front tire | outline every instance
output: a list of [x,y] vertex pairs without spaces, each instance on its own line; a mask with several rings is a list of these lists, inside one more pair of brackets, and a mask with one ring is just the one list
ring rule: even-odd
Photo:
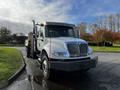
[[50,78],[50,62],[49,64],[47,55],[43,54],[42,61],[42,66],[43,78],[47,80],[48,79]]

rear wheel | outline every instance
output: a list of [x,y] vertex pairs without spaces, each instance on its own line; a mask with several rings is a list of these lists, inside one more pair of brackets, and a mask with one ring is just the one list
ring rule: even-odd
[[50,77],[50,63],[48,62],[48,58],[46,54],[43,54],[42,59],[42,70],[44,79],[49,79]]

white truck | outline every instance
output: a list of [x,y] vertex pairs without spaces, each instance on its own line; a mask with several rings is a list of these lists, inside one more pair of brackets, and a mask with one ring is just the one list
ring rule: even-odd
[[86,71],[92,68],[96,67],[97,62],[98,60],[98,56],[94,56],[93,53],[92,49],[89,47],[87,42],[81,39],[76,37],[75,30],[75,25],[71,24],[56,22],[46,22],[42,24],[36,24],[34,20],[33,22],[33,32],[29,34],[28,38],[28,42],[26,46],[27,48],[27,57],[37,58],[39,61],[41,66],[40,68],[42,69],[44,78],[48,79],[50,77],[52,68],[53,69],[56,70],[68,71],[72,72],[73,71],[77,71],[82,70]]

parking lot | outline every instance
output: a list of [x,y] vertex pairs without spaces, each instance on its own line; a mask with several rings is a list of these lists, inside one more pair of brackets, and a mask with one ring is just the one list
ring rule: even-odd
[[[48,89],[53,90],[120,90],[120,58],[120,53],[96,53],[94,54],[99,56],[99,60],[98,64],[96,68],[92,69],[85,73],[75,72],[70,73],[62,72],[57,72],[59,71],[54,72],[54,78],[51,78],[53,79],[47,81],[42,79],[43,78],[39,79],[39,83],[37,83],[34,81],[28,81],[30,80],[26,79],[27,77],[27,73],[23,73],[21,76],[20,75],[21,79],[19,78],[20,79],[14,82],[18,82],[16,83],[11,84],[7,89],[8,90],[50,90]],[[25,50],[24,48],[20,48],[22,51],[25,57]],[[22,89],[18,88],[21,87],[22,87]],[[25,77],[26,78],[23,78],[21,77]]]

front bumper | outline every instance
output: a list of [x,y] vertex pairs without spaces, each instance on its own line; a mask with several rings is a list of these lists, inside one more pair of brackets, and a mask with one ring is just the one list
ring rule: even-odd
[[86,69],[91,68],[97,67],[96,66],[96,65],[98,61],[98,56],[93,56],[95,57],[84,58],[76,59],[64,60],[50,59],[50,68],[52,69],[66,71],[77,71]]

